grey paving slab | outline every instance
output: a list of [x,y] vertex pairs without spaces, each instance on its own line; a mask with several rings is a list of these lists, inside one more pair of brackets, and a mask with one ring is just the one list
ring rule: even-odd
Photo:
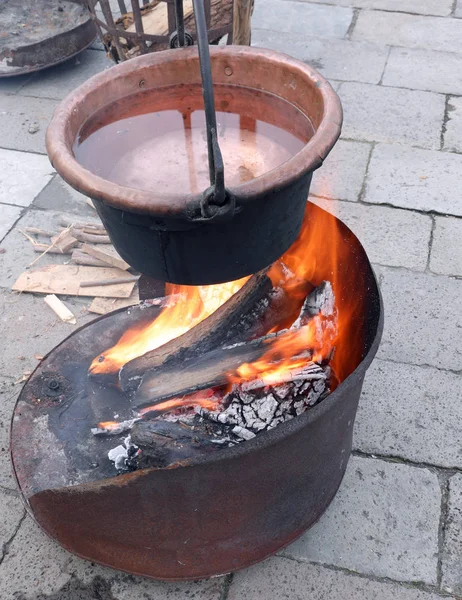
[[360,8],[413,13],[424,15],[435,15],[446,16],[450,15],[452,7],[452,0],[305,0],[303,1],[314,2],[322,4],[334,4],[340,6],[346,6]]
[[21,501],[16,493],[12,493],[6,490],[0,489],[0,563],[5,554],[5,544],[7,544],[13,536],[24,514],[24,509]]
[[16,489],[16,485],[11,472],[11,466],[9,452],[9,442],[10,424],[14,406],[21,387],[15,384],[14,378],[7,378],[0,376],[0,487]]
[[332,38],[328,39],[304,35],[295,37],[294,34],[269,31],[255,28],[252,31],[252,45],[268,48],[285,53],[308,63],[318,70],[327,78],[331,77],[339,80],[378,83],[381,78],[389,51],[387,47],[375,45],[370,43],[354,42]]
[[456,16],[454,17],[462,18],[462,2],[461,0],[457,0],[457,2],[454,15]]
[[362,187],[371,148],[369,144],[343,140],[339,140],[324,162],[321,168],[315,171],[311,185],[310,192],[315,195],[336,199],[355,201],[358,199]]
[[100,52],[88,49],[68,61],[59,65],[36,73],[19,91],[19,95],[31,96],[43,98],[62,99],[72,91],[91,77],[96,74],[114,65],[114,63],[108,59],[105,53]]
[[98,218],[96,211],[89,206],[86,201],[86,197],[69,186],[57,173],[46,187],[38,194],[33,203],[33,208],[50,209],[56,211],[66,212],[94,219]]
[[462,281],[428,273],[423,274],[407,270],[384,267],[379,269],[381,277],[381,286],[386,313],[383,337],[378,353],[379,358],[458,371],[462,370],[462,336],[459,332],[462,327]]
[[462,215],[462,203],[457,192],[462,174],[462,156],[450,153],[418,149],[397,145],[378,144],[373,150],[366,181],[364,201],[379,204],[390,204],[394,206],[425,211],[433,211],[445,214]]
[[294,33],[330,38],[343,38],[347,32],[353,17],[353,12],[351,8],[303,3],[290,0],[265,0],[265,2],[256,2],[252,22],[252,28],[271,30],[279,32]]
[[430,260],[430,270],[436,273],[462,277],[462,219],[447,217],[435,217],[435,223]]
[[5,94],[13,94],[17,92],[29,80],[34,76],[31,74],[27,74],[27,75],[11,77],[6,77],[0,78],[0,93]]
[[427,265],[428,251],[432,225],[431,218],[425,215],[386,207],[372,206],[348,202],[341,202],[310,197],[310,200],[332,213],[345,222],[360,240],[365,248],[371,262],[389,266],[404,267],[420,271],[424,271]]
[[54,170],[46,156],[35,154],[2,149],[0,147],[0,202],[25,207],[30,205],[34,199],[50,180],[54,174]]
[[[53,232],[59,232],[60,217],[64,214],[56,211],[30,210],[20,219],[3,241],[2,246],[5,250],[4,254],[0,254],[0,287],[9,288],[13,285],[19,275],[36,259],[38,255],[33,249],[31,244],[20,231],[27,227],[34,227]],[[36,266],[64,263],[69,260],[69,255],[46,254],[40,258]],[[93,217],[94,221],[99,221],[98,217]],[[69,214],[70,219],[76,217]],[[77,215],[76,220],[82,220]]]
[[453,593],[459,596],[462,595],[462,474],[455,474],[449,481],[448,509],[446,519],[444,533],[444,540],[442,558],[442,590]]
[[222,578],[190,583],[163,583],[130,576],[80,559],[72,555],[46,536],[28,516],[10,545],[8,554],[0,567],[0,597],[4,600],[45,600],[51,598],[58,600],[92,600],[97,598],[101,600],[179,600],[185,598],[200,600],[219,600],[222,586]]
[[457,19],[450,19],[439,17],[411,15],[400,13],[364,10],[360,13],[351,37],[353,40],[370,41],[375,43],[412,48],[420,48],[452,52],[462,52],[460,41],[462,34],[462,23]]
[[446,131],[444,137],[444,148],[447,150],[462,153],[462,97],[451,97],[448,102],[448,119],[446,125]]
[[462,408],[460,402],[460,376],[452,373],[428,367],[421,367],[376,359],[367,373],[355,425],[353,448],[366,453],[402,458],[409,461],[426,463],[448,468],[462,468]]
[[21,213],[22,209],[19,207],[8,205],[0,204],[0,241],[4,238],[19,217]]
[[440,52],[431,50],[400,48],[392,48],[387,63],[383,80],[383,85],[416,89],[443,93],[462,94],[462,54],[457,54],[453,52]]
[[17,380],[24,374],[30,373],[37,365],[40,357],[46,354],[78,327],[94,319],[96,316],[86,311],[91,299],[77,298],[64,298],[65,303],[75,315],[77,320],[77,325],[62,322],[44,302],[44,295],[36,295],[25,293],[19,294],[5,290],[0,290],[0,338],[2,342],[2,352],[0,356],[0,373],[9,377],[13,377]]
[[57,104],[56,100],[26,97],[19,98],[15,95],[0,94],[0,147],[16,150],[20,150],[45,154],[45,132]]
[[286,556],[346,568],[359,573],[405,581],[421,581],[430,584],[436,583],[436,573],[441,492],[436,475],[428,470],[373,459],[351,458],[344,481],[334,501],[317,524],[283,552]]
[[380,86],[361,83],[346,82],[341,84],[338,92],[343,104],[344,118],[342,137],[359,140],[407,144],[436,149],[440,148],[440,137],[445,107],[445,97],[439,94]]
[[227,600],[278,600],[285,598],[293,600],[439,600],[440,596],[417,589],[412,589],[396,583],[388,583],[371,580],[348,573],[313,564],[305,564],[281,557],[275,557],[244,571],[236,573]]

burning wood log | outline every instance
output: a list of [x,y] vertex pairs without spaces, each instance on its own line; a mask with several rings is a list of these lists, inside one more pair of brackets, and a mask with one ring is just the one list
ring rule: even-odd
[[[313,332],[309,322],[317,315],[322,312],[326,317],[333,315],[334,307],[334,302],[332,289],[329,283],[324,282],[307,297],[299,316],[292,329],[270,334],[249,342],[239,343],[219,348],[178,364],[165,363],[153,371],[148,372],[142,379],[135,396],[136,400],[134,406],[139,408],[152,405],[162,400],[225,384],[229,381],[229,375],[237,371],[243,364],[255,362],[265,354],[278,338],[284,338],[288,341],[292,338],[309,339]],[[273,363],[275,367],[279,361],[275,356]],[[326,320],[326,326],[331,327],[332,323]],[[309,352],[309,347],[303,349]]]
[[149,372],[153,372],[162,367],[182,363],[186,360],[202,355],[221,345],[231,344],[254,339],[262,336],[276,326],[285,327],[299,313],[301,301],[297,297],[305,297],[314,287],[303,281],[292,282],[293,287],[297,287],[298,294],[292,295],[287,294],[281,284],[286,274],[282,275],[278,284],[274,287],[265,271],[251,277],[238,292],[213,313],[195,327],[164,345],[129,362],[121,369],[119,376],[122,391],[135,391],[139,385],[141,378]]
[[147,374],[143,377],[135,395],[134,408],[142,408],[173,397],[185,395],[204,389],[225,385],[228,381],[228,374],[236,371],[241,365],[258,360],[268,350],[268,342],[274,341],[277,337],[287,335],[288,331],[284,330],[281,332],[267,335],[252,341],[235,344],[231,346],[225,346],[179,364],[165,365]]
[[265,271],[251,277],[239,291],[207,318],[184,334],[157,348],[127,363],[121,370],[119,375],[121,386],[124,391],[133,390],[137,388],[143,375],[164,365],[174,365],[196,356],[206,353],[220,344],[232,340],[248,331],[257,319],[264,313],[268,306],[268,297],[272,290],[271,281]]

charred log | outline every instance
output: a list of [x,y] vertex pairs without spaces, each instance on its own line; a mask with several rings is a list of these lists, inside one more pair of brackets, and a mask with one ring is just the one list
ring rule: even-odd
[[136,389],[140,383],[142,375],[163,365],[173,365],[207,352],[222,343],[233,342],[235,338],[245,335],[256,320],[263,315],[268,305],[268,296],[271,292],[273,286],[265,271],[251,277],[240,290],[212,314],[186,333],[155,349],[127,363],[121,370],[119,375],[121,387],[125,391],[130,391]]
[[[251,277],[238,292],[211,315],[189,331],[168,343],[129,362],[122,368],[119,375],[122,391],[133,391],[137,389],[143,376],[150,372],[154,375],[157,369],[180,364],[184,361],[207,353],[218,347],[252,340],[264,335],[276,327],[282,329],[289,326],[298,315],[304,298],[313,290],[313,286],[308,282],[294,279],[292,274],[282,273],[277,285],[273,286],[265,271]],[[291,294],[285,291],[283,285],[287,277],[291,277]]]
[[[149,371],[142,379],[135,396],[134,407],[141,408],[152,405],[167,399],[226,384],[228,380],[228,374],[237,370],[242,364],[254,362],[267,352],[271,343],[278,337],[290,334],[289,330],[285,330],[261,337],[251,341],[222,347],[190,360],[181,363],[165,364],[154,370]],[[306,327],[312,318],[321,312],[326,316],[333,313],[334,301],[332,289],[328,282],[324,282],[310,293],[305,301],[299,316],[293,327],[302,330]],[[310,352],[308,348],[305,357],[310,359]]]
[[133,426],[131,434],[131,444],[136,446],[137,452],[132,452],[132,456],[127,459],[126,465],[129,469],[150,468],[148,467],[164,468],[179,462],[196,460],[201,457],[214,453],[227,446],[235,437],[231,432],[231,428],[210,421],[206,421],[197,416],[191,424],[161,420],[149,421],[139,421]]

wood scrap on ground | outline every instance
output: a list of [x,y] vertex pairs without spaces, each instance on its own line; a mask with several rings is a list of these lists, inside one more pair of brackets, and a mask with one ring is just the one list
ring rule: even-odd
[[[13,286],[13,291],[82,296],[96,296],[122,298],[130,298],[136,281],[99,286],[97,282],[107,280],[117,280],[128,277],[126,272],[116,268],[96,267],[73,265],[50,265],[31,271],[27,271],[21,274]],[[91,286],[81,288],[81,282],[96,282]]]
[[45,296],[44,300],[45,302],[61,320],[61,321],[75,325],[77,321],[75,316],[61,300],[56,296],[56,295],[53,294]]
[[127,270],[130,266],[127,262],[122,259],[115,251],[115,249],[112,253],[110,249],[102,249],[88,244],[84,244],[81,249],[81,251],[101,261],[107,265],[115,267],[123,270]]
[[94,298],[89,307],[88,311],[96,314],[103,315],[119,309],[135,305],[139,303],[138,293],[135,289],[130,297],[121,299],[119,298],[104,298],[102,297]]

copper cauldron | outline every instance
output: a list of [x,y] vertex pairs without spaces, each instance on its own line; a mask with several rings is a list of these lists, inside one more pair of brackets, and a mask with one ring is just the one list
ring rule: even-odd
[[[137,270],[151,277],[175,283],[199,285],[230,281],[258,271],[278,259],[296,239],[301,226],[313,170],[319,168],[340,135],[342,110],[339,98],[325,79],[308,65],[276,52],[256,48],[227,46],[210,48],[211,69],[216,110],[236,114],[242,119],[260,119],[302,139],[301,149],[285,162],[254,178],[234,185],[227,184],[227,169],[225,164],[226,199],[217,204],[205,193],[167,193],[161,188],[122,185],[100,175],[75,157],[74,146],[85,128],[96,130],[129,109],[132,116],[151,110],[187,109],[193,112],[203,108],[199,56],[195,46],[146,55],[118,65],[95,76],[68,96],[56,110],[47,132],[47,151],[53,166],[70,185],[92,199],[114,245],[124,259]],[[162,156],[157,155],[150,165],[154,169],[162,169]],[[117,151],[114,144],[109,152]]]

